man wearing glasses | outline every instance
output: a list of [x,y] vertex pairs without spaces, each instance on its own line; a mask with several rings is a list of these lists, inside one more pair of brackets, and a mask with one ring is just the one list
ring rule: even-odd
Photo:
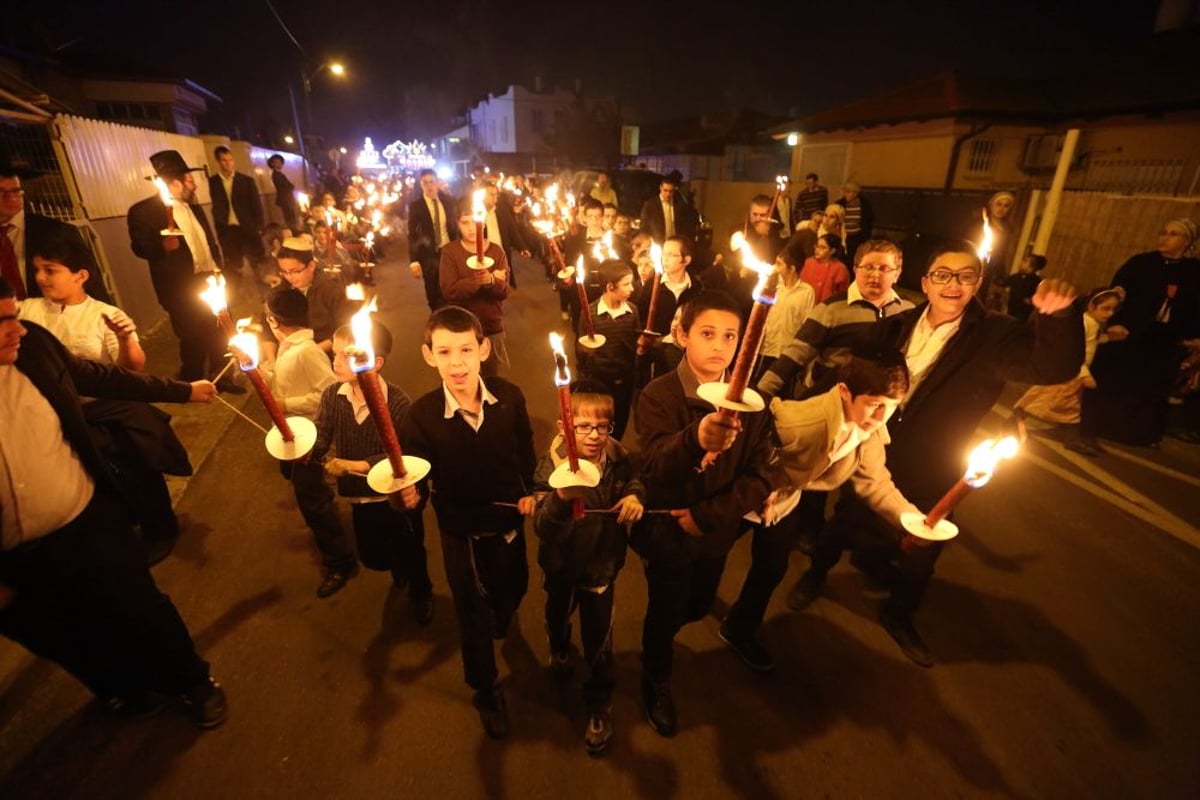
[[[1035,320],[1033,326],[985,308],[976,298],[983,270],[972,244],[961,241],[935,251],[921,280],[927,302],[885,323],[886,343],[897,345],[905,355],[911,378],[908,396],[888,426],[891,442],[885,459],[898,489],[919,508],[930,508],[962,474],[965,455],[978,438],[976,430],[1009,380],[1035,384],[1054,384],[1074,377],[1084,357],[1083,328],[1079,309],[1072,307],[1076,289],[1061,279],[1043,279],[1032,299]],[[881,554],[890,566],[891,596],[880,611],[880,622],[910,659],[923,667],[933,666],[933,657],[911,621],[933,574],[943,543],[922,542],[908,549],[899,547],[904,535],[854,499],[844,497],[812,555],[812,567],[788,596],[789,607],[799,610],[818,597],[826,573],[837,561],[843,548],[852,542],[858,550]]]

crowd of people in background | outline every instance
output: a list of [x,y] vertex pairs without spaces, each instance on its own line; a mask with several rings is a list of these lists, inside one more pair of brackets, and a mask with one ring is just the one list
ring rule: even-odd
[[[386,405],[407,451],[432,463],[431,477],[386,496],[364,479],[385,452],[352,369],[357,357],[345,287],[374,256],[354,221],[355,181],[331,184],[303,212],[277,159],[270,162],[283,224],[267,224],[252,181],[218,147],[211,216],[195,202],[195,168],[173,150],[152,154],[149,163],[174,200],[171,216],[157,192],[128,209],[130,248],[143,260],[179,343],[178,379],[148,377],[133,320],[101,296],[90,252],[70,226],[55,228],[22,211],[20,172],[0,166],[0,509],[0,632],[64,666],[119,715],[140,717],[181,696],[199,726],[222,724],[227,703],[170,600],[158,592],[147,566],[165,557],[179,532],[163,496],[162,473],[190,473],[186,453],[147,401],[202,401],[243,388],[225,373],[228,347],[200,295],[210,277],[222,273],[234,291],[262,303],[263,366],[281,408],[312,420],[318,440],[309,460],[280,463],[324,564],[317,596],[340,592],[363,565],[408,591],[415,621],[427,626],[435,614],[421,509],[432,502],[469,686],[487,736],[506,737],[510,725],[494,654],[529,586],[524,517],[531,517],[543,579],[550,671],[565,681],[579,661],[572,637],[576,612],[583,655],[587,752],[600,755],[612,741],[614,595],[629,547],[642,558],[649,593],[643,614],[640,697],[652,728],[669,737],[679,726],[672,686],[674,638],[683,626],[710,614],[730,550],[743,535],[751,536],[751,564],[719,635],[751,670],[768,673],[775,663],[757,633],[795,547],[807,552],[811,566],[786,594],[793,612],[815,603],[841,553],[889,592],[878,619],[906,657],[925,668],[936,660],[914,624],[944,545],[905,533],[900,515],[929,509],[962,472],[961,457],[1008,381],[1030,384],[1017,413],[1070,425],[1076,450],[1099,455],[1099,438],[1152,446],[1166,433],[1171,398],[1195,395],[1200,357],[1200,262],[1193,257],[1198,226],[1186,218],[1165,223],[1156,250],[1133,257],[1085,301],[1036,254],[1015,269],[979,258],[972,229],[915,265],[899,243],[877,235],[871,197],[849,182],[835,201],[813,173],[793,199],[756,195],[747,204],[739,252],[717,252],[697,240],[701,221],[674,178],[664,178],[635,220],[620,212],[610,177],[602,173],[563,229],[544,235],[531,214],[544,186],[480,177],[484,214],[477,220],[469,193],[452,194],[431,169],[413,177],[412,192],[390,208],[429,307],[420,351],[441,385],[418,399],[385,381]],[[511,375],[504,306],[518,286],[514,255],[540,262],[574,342],[573,422],[538,454],[522,391]],[[760,262],[777,273],[774,303],[751,382],[768,410],[731,420],[699,395],[700,385],[727,379],[756,299]],[[580,458],[600,477],[587,489],[563,488],[555,473]],[[1000,191],[987,204],[996,236],[1007,237],[1014,195]],[[377,369],[393,354],[392,333],[376,321],[372,335]],[[55,443],[44,461],[21,450],[34,436]],[[46,505],[29,501],[24,483],[55,487]],[[896,291],[903,270],[919,275],[920,294]],[[140,539],[120,510],[130,485]],[[352,508],[348,530],[335,510],[338,495]],[[594,332],[605,340],[596,348],[579,341]]]

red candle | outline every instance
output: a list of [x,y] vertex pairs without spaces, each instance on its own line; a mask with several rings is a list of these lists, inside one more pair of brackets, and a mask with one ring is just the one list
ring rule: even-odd
[[765,331],[765,323],[774,299],[778,274],[773,272],[762,291],[756,294],[755,300],[742,342],[741,347],[730,378],[726,399],[735,402],[741,402],[749,381],[751,372],[758,354]]
[[1009,436],[997,442],[989,439],[977,446],[968,456],[968,466],[966,472],[936,504],[928,513],[924,521],[926,526],[933,527],[950,514],[957,504],[963,500],[972,489],[984,486],[991,478],[999,461],[1004,458],[1011,458],[1018,451],[1019,443],[1016,437]]
[[559,265],[560,270],[565,270],[566,268],[565,261],[561,252],[557,244],[556,238],[552,235],[548,237],[552,253]]
[[560,411],[560,417],[564,430],[563,437],[571,472],[579,472],[579,462],[577,446],[574,433],[573,413],[571,407],[571,395],[569,385],[558,386],[558,392]]
[[646,326],[639,338],[637,344],[637,351],[638,355],[644,355],[650,342],[651,337],[659,332],[653,330],[654,321],[661,279],[659,273],[656,271],[653,278],[650,302],[647,314],[647,318],[645,322]]
[[372,369],[356,373],[356,378],[383,444],[385,452],[391,465],[394,477],[402,479],[407,475],[403,462],[403,456],[397,434],[379,383],[378,373]]
[[965,479],[959,479],[928,513],[924,521],[925,525],[931,528],[950,514],[953,509],[973,488]]
[[253,385],[274,424],[278,429],[285,442],[293,442],[295,437],[275,399],[271,393],[265,381],[257,367],[242,369]]

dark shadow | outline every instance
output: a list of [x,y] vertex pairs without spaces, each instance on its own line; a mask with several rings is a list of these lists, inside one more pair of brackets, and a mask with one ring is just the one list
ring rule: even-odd
[[200,632],[192,635],[197,651],[203,653],[209,650],[249,619],[261,611],[280,602],[283,596],[282,590],[277,586],[273,586],[249,597],[244,598],[233,605]]

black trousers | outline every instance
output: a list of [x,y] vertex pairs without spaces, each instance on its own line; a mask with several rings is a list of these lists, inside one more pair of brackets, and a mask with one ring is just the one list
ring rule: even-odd
[[648,587],[648,603],[642,638],[642,655],[643,671],[655,682],[666,682],[672,675],[674,638],[684,624],[702,619],[711,609],[726,562],[726,556],[658,560],[646,558],[645,571]]
[[827,492],[804,492],[796,509],[776,525],[769,527],[754,524],[751,548],[751,565],[737,599],[731,608],[725,622],[727,629],[737,639],[751,639],[762,624],[771,596],[787,573],[791,551],[801,537],[818,535],[824,523],[824,509]]
[[223,273],[235,292],[241,289],[243,264],[246,260],[253,268],[264,255],[263,243],[258,233],[243,226],[226,226],[217,226],[217,235],[223,257]]
[[0,611],[0,633],[40,656],[55,661],[101,698],[126,697],[138,690],[146,690],[177,696],[207,679],[210,667],[197,655],[192,639],[172,601],[158,590],[146,564],[144,550],[132,532],[122,509],[112,500],[98,493],[80,515],[55,533],[0,554],[0,582],[14,590],[13,602]]
[[[919,608],[935,570],[935,565],[945,545],[941,541],[908,548],[901,547],[905,534],[883,520],[848,491],[844,490],[834,515],[824,529],[811,556],[811,569],[823,575],[836,565],[845,549],[854,549],[865,561],[891,567],[894,579],[888,606],[894,614],[910,616]],[[932,508],[938,498],[909,498],[920,508]]]
[[529,576],[524,533],[519,529],[514,539],[507,543],[502,535],[491,535],[479,538],[454,536],[443,532],[441,538],[445,569],[455,607],[460,633],[465,680],[476,692],[487,691],[495,687],[498,676],[493,642],[497,632],[506,631],[528,587]]
[[298,507],[306,523],[312,531],[324,565],[328,569],[348,569],[354,566],[355,558],[335,506],[333,489],[326,481],[323,465],[315,462],[304,463],[283,461],[279,463],[282,474],[291,481]]
[[352,504],[352,520],[359,559],[368,569],[391,572],[395,582],[409,581],[409,596],[414,599],[424,599],[432,596],[432,585],[427,566],[427,553],[424,542],[425,529],[420,513],[397,510],[385,502]]
[[571,634],[570,619],[575,610],[579,612],[580,636],[590,673],[583,683],[583,694],[589,714],[609,710],[615,685],[615,675],[612,636],[615,584],[611,584],[601,593],[578,587],[573,581],[546,573],[542,582],[546,593],[545,617],[549,642],[553,652],[565,652],[569,647]]
[[189,283],[191,294],[178,297],[169,306],[163,305],[169,316],[173,332],[179,341],[180,368],[179,379],[190,382],[215,376],[224,366],[226,345],[211,309],[198,295],[206,286],[203,275],[196,275]]
[[440,260],[435,258],[420,262],[427,303],[432,312],[444,304],[440,289]]

